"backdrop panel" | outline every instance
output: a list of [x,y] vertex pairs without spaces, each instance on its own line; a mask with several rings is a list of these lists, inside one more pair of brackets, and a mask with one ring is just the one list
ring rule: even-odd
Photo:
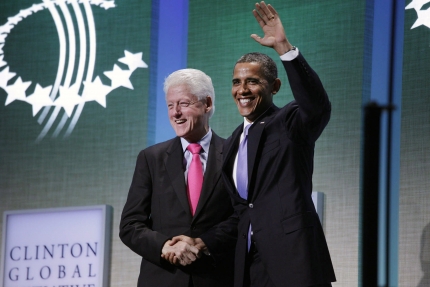
[[108,204],[114,208],[111,280],[113,286],[129,286],[135,283],[136,277],[130,278],[122,268],[128,264],[137,271],[139,259],[129,255],[117,237],[120,213],[125,202],[137,154],[146,143],[148,87],[149,69],[145,68],[149,61],[151,6],[138,0],[106,1],[40,1],[18,0],[0,2],[0,131],[0,212],[10,210]]
[[428,3],[413,1],[405,1],[409,8],[405,10],[404,54],[403,73],[401,150],[400,183],[399,250],[399,286],[430,286],[430,194],[429,190],[430,182],[430,99],[429,94],[430,88],[429,75],[430,53],[430,17],[424,11],[430,11]]

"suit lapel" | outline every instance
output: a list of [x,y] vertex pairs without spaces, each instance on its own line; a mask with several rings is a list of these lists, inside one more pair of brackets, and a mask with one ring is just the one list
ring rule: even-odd
[[165,168],[171,180],[172,187],[176,193],[180,203],[187,214],[191,217],[191,213],[189,204],[187,194],[184,175],[183,160],[183,152],[181,143],[179,137],[176,137],[166,152],[165,164]]
[[267,124],[272,120],[274,111],[275,111],[279,108],[273,105],[254,122],[248,133],[248,146],[247,150],[248,154],[248,199],[249,201],[255,198],[256,194],[254,191],[254,182],[257,177],[256,172],[256,163],[258,150],[261,148],[260,145],[265,143],[262,140],[262,136],[264,131]]
[[217,183],[220,179],[221,175],[222,159],[222,141],[212,130],[212,137],[206,167],[202,189],[202,190],[196,210],[196,212],[193,219],[197,218],[199,214],[213,193]]

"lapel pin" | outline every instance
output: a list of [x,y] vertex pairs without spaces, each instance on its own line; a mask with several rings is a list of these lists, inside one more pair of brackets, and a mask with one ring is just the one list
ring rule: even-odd
[[260,122],[260,124],[264,124],[266,122],[262,121],[264,122]]

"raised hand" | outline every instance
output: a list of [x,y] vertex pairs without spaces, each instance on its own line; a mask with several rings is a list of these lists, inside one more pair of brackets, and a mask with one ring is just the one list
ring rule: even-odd
[[258,22],[264,33],[263,39],[256,34],[252,34],[251,37],[256,41],[262,45],[273,48],[280,56],[292,49],[293,46],[289,43],[281,21],[278,14],[274,8],[270,4],[266,5],[264,1],[259,2],[261,3],[256,3],[253,12],[254,17]]

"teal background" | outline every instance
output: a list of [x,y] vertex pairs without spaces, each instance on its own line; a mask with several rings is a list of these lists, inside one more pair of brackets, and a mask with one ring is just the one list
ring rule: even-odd
[[[138,152],[154,141],[154,131],[171,128],[157,123],[152,116],[160,110],[150,99],[150,74],[153,67],[154,48],[152,8],[161,1],[116,0],[117,7],[108,10],[92,5],[97,32],[97,55],[94,76],[98,75],[107,86],[110,80],[103,75],[103,71],[111,71],[115,63],[125,70],[125,65],[117,62],[127,50],[133,53],[143,52],[142,60],[150,66],[146,69],[137,69],[130,79],[135,89],[117,88],[108,95],[106,109],[95,102],[87,103],[73,133],[67,138],[46,136],[39,144],[35,141],[42,128],[33,117],[30,104],[15,101],[5,107],[1,101],[6,101],[6,92],[0,89],[0,213],[9,210],[108,204],[114,207],[110,286],[135,286],[139,270],[140,258],[122,244],[117,236],[120,216],[127,194]],[[325,193],[324,227],[338,282],[332,286],[357,286],[359,266],[359,211],[362,96],[369,87],[363,86],[363,74],[365,43],[365,1],[348,0],[304,1],[287,1],[275,0],[270,2],[279,12],[290,42],[297,47],[320,76],[332,103],[331,121],[316,144],[314,180],[314,190]],[[430,208],[429,178],[430,108],[429,90],[430,30],[424,26],[410,29],[417,17],[415,10],[405,10],[400,169],[399,268],[399,286],[425,286],[430,272]],[[264,52],[273,57],[278,64],[282,87],[274,101],[280,107],[293,98],[278,57],[272,50],[261,46],[249,37],[251,33],[262,34],[251,12],[255,2],[249,0],[225,1],[189,0],[188,33],[181,38],[188,38],[187,55],[187,66],[200,69],[212,77],[216,94],[216,110],[210,125],[220,136],[227,137],[242,120],[232,100],[230,90],[233,65],[242,54],[252,51]],[[33,83],[27,91],[27,95],[32,94],[36,81],[44,86],[53,84],[58,63],[58,37],[50,15],[45,9],[21,21],[9,34],[3,47],[3,57],[12,72]],[[31,6],[35,1],[16,0],[0,2],[0,25],[5,24],[8,18]],[[172,43],[168,50],[183,49]],[[156,19],[168,24],[170,19]]]
[[[129,275],[123,270],[137,271],[139,265],[138,259],[130,260],[128,249],[119,242],[118,235],[119,217],[126,198],[137,154],[146,144],[149,79],[149,69],[137,68],[130,78],[134,90],[119,87],[106,96],[106,109],[94,101],[86,104],[74,130],[69,137],[63,139],[63,132],[56,138],[52,138],[50,133],[41,141],[36,144],[36,139],[43,127],[37,123],[38,115],[32,116],[31,105],[17,100],[5,107],[6,93],[0,87],[0,212],[12,210],[108,204],[114,207],[112,255],[111,256],[111,286],[132,286],[138,277]],[[142,60],[150,66],[150,42],[151,4],[143,5],[143,1],[133,0],[116,1],[117,7],[106,10],[100,7],[91,5],[96,27],[97,51],[94,78],[98,75],[105,85],[110,85],[110,80],[102,72],[112,70],[115,63],[123,69],[129,68],[116,60],[124,56],[124,49],[133,53],[143,52]],[[45,86],[54,84],[58,63],[58,38],[52,18],[46,9],[22,20],[10,33],[3,48],[4,58],[12,72],[16,72],[25,81],[34,81],[27,92],[27,96],[32,93],[33,85],[38,82]],[[18,14],[20,10],[30,7],[36,1],[2,1],[0,5],[0,25],[6,22],[8,17]],[[124,267],[133,262],[129,268]],[[16,77],[8,83],[13,83]]]
[[[399,286],[415,286],[422,287],[430,285],[430,195],[429,189],[430,181],[430,100],[429,96],[430,86],[429,76],[430,56],[430,27],[422,26],[410,29],[417,19],[416,11],[407,9],[405,13],[405,21],[403,75],[401,130],[400,178],[399,231],[400,236],[399,245]],[[421,9],[428,10],[429,5],[425,4]]]

